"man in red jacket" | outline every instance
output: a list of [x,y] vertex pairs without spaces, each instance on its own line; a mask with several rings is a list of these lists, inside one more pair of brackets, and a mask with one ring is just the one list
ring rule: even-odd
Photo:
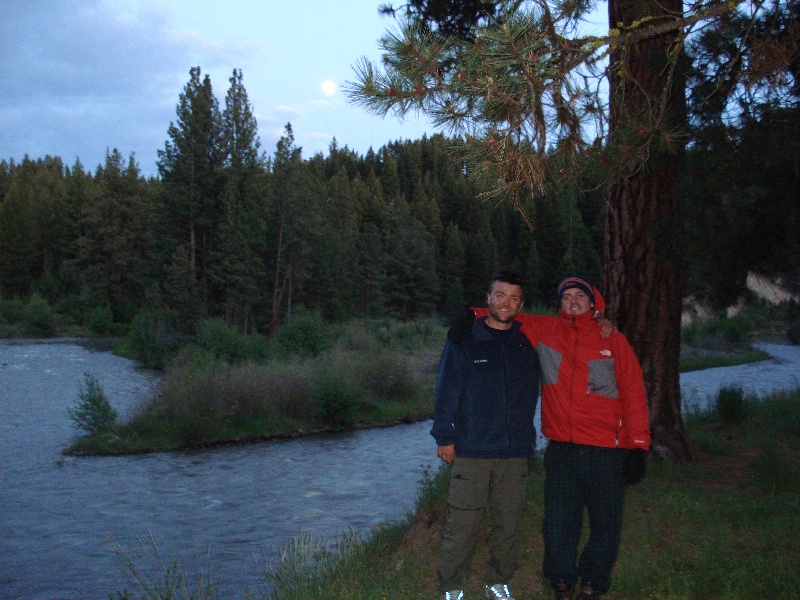
[[[581,580],[580,600],[595,600],[610,589],[612,571],[618,555],[622,522],[625,482],[634,483],[643,475],[645,455],[650,443],[647,401],[640,364],[625,337],[617,330],[604,340],[593,314],[603,302],[599,293],[584,277],[566,277],[558,286],[560,306],[557,322],[542,333],[537,349],[542,365],[542,431],[550,441],[545,453],[544,575],[554,587],[554,600],[567,600],[576,581]],[[578,546],[581,534],[584,507],[588,508],[590,536],[578,559]]]
[[[544,575],[553,585],[555,600],[569,600],[575,584],[580,580],[579,600],[594,600],[609,591],[612,571],[618,554],[622,521],[625,483],[636,483],[644,474],[645,458],[650,442],[647,401],[640,364],[625,337],[618,330],[603,338],[596,315],[604,310],[605,303],[598,290],[584,277],[569,276],[558,285],[559,316],[520,314],[516,318],[522,321],[522,330],[537,349],[542,368],[542,434],[550,440],[544,455],[545,476]],[[590,537],[578,558],[578,549],[583,523],[583,508],[588,508]]]

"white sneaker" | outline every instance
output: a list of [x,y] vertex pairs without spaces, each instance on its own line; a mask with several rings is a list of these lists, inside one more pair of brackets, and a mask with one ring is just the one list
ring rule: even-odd
[[464,592],[461,590],[452,590],[444,593],[444,600],[464,600]]
[[514,600],[507,585],[508,584],[495,584],[491,586],[486,586],[485,593],[486,600]]

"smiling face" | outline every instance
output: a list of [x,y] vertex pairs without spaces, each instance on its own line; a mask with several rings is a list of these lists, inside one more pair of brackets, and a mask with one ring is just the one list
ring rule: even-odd
[[491,290],[487,295],[487,302],[490,314],[487,318],[486,324],[490,327],[497,329],[509,329],[512,325],[513,320],[519,312],[523,304],[523,289],[518,285],[511,284],[501,281],[494,281]]
[[562,294],[560,304],[561,310],[566,314],[573,316],[577,316],[586,313],[594,307],[589,296],[582,290],[578,288],[567,288]]

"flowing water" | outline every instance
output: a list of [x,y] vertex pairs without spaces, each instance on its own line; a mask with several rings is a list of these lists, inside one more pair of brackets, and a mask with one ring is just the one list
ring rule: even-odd
[[[413,506],[424,471],[437,467],[429,421],[381,429],[190,452],[154,454],[129,457],[65,458],[59,453],[78,435],[66,411],[75,404],[85,371],[95,375],[122,418],[158,387],[157,376],[123,359],[72,340],[0,342],[0,599],[26,600],[101,599],[132,585],[120,567],[126,559],[154,578],[175,561],[191,573],[209,574],[223,598],[244,598],[248,588],[258,593],[268,591],[264,570],[274,568],[281,548],[300,533],[330,540],[347,531],[365,533],[377,525],[404,519]],[[737,385],[754,394],[800,386],[800,347],[762,345],[776,359],[753,364],[683,374],[681,381],[684,397],[692,408],[703,409],[721,386]]]

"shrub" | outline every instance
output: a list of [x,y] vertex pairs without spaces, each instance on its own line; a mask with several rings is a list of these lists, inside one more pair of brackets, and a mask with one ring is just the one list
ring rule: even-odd
[[352,423],[355,417],[357,406],[361,400],[361,392],[353,385],[351,381],[335,373],[322,373],[315,386],[315,394],[319,404],[319,419],[325,424],[337,426],[344,426]]
[[7,300],[0,301],[0,318],[8,323],[21,323],[24,321],[26,313],[25,303],[17,299],[9,299]]
[[264,416],[276,419],[313,419],[315,415],[315,406],[312,396],[311,381],[314,371],[312,366],[306,363],[273,361],[265,364],[248,363],[234,367],[231,371],[230,388],[229,395],[236,404],[237,416],[244,417]]
[[388,398],[401,399],[410,395],[416,390],[412,373],[405,356],[395,353],[384,351],[366,355],[360,362],[360,382],[362,387],[380,398]]
[[113,314],[109,306],[105,306],[95,307],[89,312],[88,323],[87,323],[92,333],[99,335],[105,335],[111,332],[113,325]]
[[730,344],[739,344],[745,342],[749,342],[751,329],[744,320],[737,318],[722,318],[720,324],[720,332],[724,340]]
[[110,430],[116,424],[117,413],[111,406],[97,378],[86,371],[84,375],[84,383],[80,386],[77,406],[68,410],[69,416],[77,427],[91,435]]
[[304,358],[314,357],[331,348],[335,338],[332,326],[317,312],[311,313],[299,308],[285,324],[278,329],[274,337],[274,343],[280,350],[281,355],[287,357],[294,356]]
[[379,321],[375,323],[375,335],[385,347],[400,348],[407,351],[412,351],[417,348],[444,344],[444,335],[445,330],[428,319],[409,322],[389,321]]
[[258,334],[246,334],[235,329],[229,328],[221,318],[205,319],[198,327],[196,338],[197,344],[211,353],[216,359],[234,364],[246,361],[263,361],[269,357],[269,347],[265,338]]
[[731,425],[735,425],[740,423],[744,420],[746,413],[743,390],[739,387],[722,387],[719,392],[716,403],[717,412],[721,421],[726,424]]
[[166,353],[165,333],[165,322],[152,313],[147,311],[142,311],[135,316],[124,342],[125,349],[121,353],[130,358],[139,362],[148,367],[158,367],[163,366]]
[[213,439],[219,428],[233,412],[229,397],[226,392],[229,378],[227,366],[218,364],[203,368],[189,368],[170,371],[164,379],[161,398],[150,409],[171,425],[176,437],[183,443],[190,446],[200,442]]
[[800,344],[800,321],[795,321],[797,322],[790,323],[787,329],[787,337],[790,343],[796,345]]
[[26,310],[25,325],[34,335],[51,336],[55,333],[56,317],[49,304],[45,299],[36,293],[30,300],[27,306]]

